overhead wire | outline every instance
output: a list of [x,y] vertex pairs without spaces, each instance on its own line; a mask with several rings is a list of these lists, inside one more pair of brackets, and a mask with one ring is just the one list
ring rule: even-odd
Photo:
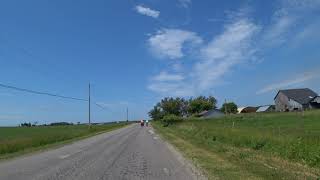
[[41,95],[45,95],[55,97],[66,99],[81,101],[89,101],[86,99],[73,97],[60,95],[58,94],[54,94],[46,92],[42,92],[28,89],[18,87],[4,84],[0,83],[0,87],[8,89],[13,89],[13,90],[25,92],[35,94]]
[[[88,102],[89,100],[87,99],[79,98],[68,96],[67,96],[56,94],[46,92],[42,92],[18,87],[4,84],[0,83],[0,87],[8,89],[10,89],[18,91],[30,93],[40,95],[44,95],[54,97],[66,99],[72,100],[83,101]],[[109,111],[109,109],[103,106],[96,102],[93,102],[93,104],[102,109]]]

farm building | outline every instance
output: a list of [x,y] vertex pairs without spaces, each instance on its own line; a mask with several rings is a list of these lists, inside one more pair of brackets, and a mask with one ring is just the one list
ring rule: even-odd
[[208,111],[204,111],[200,113],[199,112],[199,117],[204,118],[218,118],[224,116],[224,113],[221,111],[217,109],[213,109]]
[[275,110],[275,105],[265,105],[267,106],[262,106],[258,107],[258,108],[256,112],[274,112]]
[[315,108],[319,109],[320,107],[320,96],[318,96],[314,98],[310,103],[310,105],[313,107],[311,108]]
[[253,107],[247,106],[249,107],[244,107],[238,108],[238,113],[252,113],[257,111],[258,107]]
[[276,108],[276,111],[288,111],[303,110],[308,109],[319,108],[320,106],[320,100],[319,96],[315,92],[310,89],[306,88],[302,89],[294,89],[280,90],[277,94],[274,99]]

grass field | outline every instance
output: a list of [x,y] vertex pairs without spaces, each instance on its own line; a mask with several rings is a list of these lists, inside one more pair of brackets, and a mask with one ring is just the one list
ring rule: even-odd
[[232,115],[224,118],[207,120],[192,119],[166,127],[162,127],[161,123],[153,123],[154,128],[188,157],[203,169],[210,179],[220,178],[223,179],[320,179],[320,111],[309,111],[302,113],[262,113],[238,115]]
[[42,149],[51,145],[60,144],[84,137],[90,136],[102,132],[110,131],[115,129],[120,128],[126,125],[126,123],[111,123],[113,124],[101,125],[95,125],[88,129],[88,126],[84,125],[64,126],[50,126],[28,127],[0,127],[0,159],[6,158],[36,150]]

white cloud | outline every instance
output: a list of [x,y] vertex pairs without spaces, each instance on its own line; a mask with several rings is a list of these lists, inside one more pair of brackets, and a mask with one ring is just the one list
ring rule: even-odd
[[263,94],[265,93],[274,91],[279,90],[283,88],[286,88],[291,87],[296,85],[300,85],[306,82],[316,78],[320,76],[317,72],[307,72],[299,76],[296,76],[290,79],[285,80],[281,82],[276,83],[268,85],[261,89],[256,92],[256,94]]
[[320,21],[317,22],[309,25],[308,25],[302,28],[302,30],[295,35],[292,39],[292,43],[290,44],[294,47],[297,47],[303,45],[301,46],[305,45],[302,43],[306,42],[310,43],[311,42],[319,42],[320,38],[319,33],[320,25]]
[[182,75],[178,74],[170,74],[164,71],[161,72],[161,73],[153,78],[153,80],[158,81],[180,81],[184,79],[184,77]]
[[181,58],[184,56],[183,47],[186,43],[190,43],[191,47],[192,46],[200,45],[202,43],[202,39],[195,33],[193,32],[176,29],[162,29],[164,30],[159,30],[156,34],[152,36],[148,39],[148,43],[151,50],[154,55],[160,58],[164,58],[175,59]]
[[318,0],[282,0],[282,5],[284,8],[291,9],[299,10],[304,9],[310,9],[308,10],[317,9],[319,6],[320,8],[320,1]]
[[[164,94],[170,93],[175,95],[179,94],[180,95],[191,96],[209,90],[218,84],[218,81],[236,65],[252,58],[255,53],[255,49],[252,44],[253,38],[260,29],[260,27],[246,19],[242,19],[226,26],[224,32],[215,38],[207,44],[202,46],[199,50],[200,56],[197,62],[193,64],[191,70],[184,74],[170,74],[163,72],[152,79],[155,80],[161,80],[161,82],[153,81],[149,87],[153,91]],[[183,43],[179,43],[179,51]],[[194,34],[196,33],[188,32],[190,34]],[[173,38],[177,36],[169,36]],[[198,36],[197,39],[201,39]]]
[[263,40],[264,44],[270,46],[278,45],[284,43],[287,39],[288,32],[289,30],[294,24],[296,20],[295,18],[287,15],[285,15],[283,16],[277,17],[277,18],[272,26],[266,30]]
[[137,12],[143,15],[149,16],[154,18],[158,18],[160,14],[160,12],[156,10],[151,9],[147,7],[141,5],[137,5],[135,8]]
[[165,71],[163,71],[157,75],[152,78],[151,77],[151,82],[148,87],[148,89],[158,93],[160,93],[164,95],[181,96],[188,96],[192,94],[191,91],[193,90],[189,88],[185,82],[184,83],[185,77],[180,73],[169,73]]
[[198,84],[199,91],[203,91],[211,88],[215,85],[216,81],[220,79],[223,75],[230,71],[232,67],[246,60],[251,59],[256,51],[252,44],[254,36],[260,31],[260,27],[246,19],[241,19],[231,24],[226,26],[225,31],[220,35],[216,37],[206,46],[201,50],[202,60],[195,65],[194,71]]
[[302,19],[304,15],[312,11],[320,8],[320,0],[282,0],[279,9],[275,11],[272,18],[272,22],[265,30],[263,34],[262,43],[265,46],[271,46],[271,47],[283,44],[288,41],[293,33],[297,33],[295,31],[297,26],[304,27],[303,22],[306,21]]
[[191,5],[192,1],[190,0],[178,0],[178,1],[182,7],[187,8]]
[[190,96],[194,95],[193,88],[190,88],[190,84],[188,84],[184,82],[174,82],[176,83],[170,82],[152,82],[148,87],[149,90],[159,93],[165,96]]
[[[282,44],[287,43],[297,34],[299,39],[316,34],[318,26],[308,26],[308,31],[302,26],[297,27],[301,22],[300,12],[307,12],[315,6],[320,7],[320,1],[312,0],[298,0],[296,1],[282,0],[283,5],[275,12],[269,24],[257,25],[248,15],[253,11],[249,6],[241,9],[235,13],[226,12],[229,18],[225,22],[224,30],[219,34],[215,36],[207,43],[196,33],[179,29],[164,29],[159,31],[148,39],[149,47],[156,56],[163,58],[175,59],[182,58],[188,55],[185,51],[188,42],[196,47],[191,49],[193,55],[196,54],[195,61],[188,61],[186,65],[179,64],[176,69],[175,65],[169,67],[176,73],[174,74],[169,74],[167,69],[154,78],[147,88],[162,95],[171,96],[191,96],[208,93],[212,92],[213,88],[223,83],[224,77],[230,74],[239,65],[254,61],[264,58],[259,57],[272,48]],[[313,78],[309,73],[293,80],[281,81],[281,85],[289,86],[307,81]],[[264,93],[276,88],[280,87],[280,84],[273,84],[262,89],[258,93]],[[187,62],[185,61],[174,61],[177,62]],[[313,5],[308,4],[313,2]]]

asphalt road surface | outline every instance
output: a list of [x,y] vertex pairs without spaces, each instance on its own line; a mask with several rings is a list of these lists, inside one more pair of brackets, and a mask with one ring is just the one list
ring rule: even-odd
[[163,179],[185,180],[202,178],[195,173],[185,161],[154,133],[151,127],[140,127],[137,123],[124,128],[107,133],[102,134],[86,139],[52,150],[22,157],[7,161],[0,162],[0,180],[101,180],[108,179],[112,180],[123,179],[128,179],[132,180],[139,179],[148,179],[152,180]]

